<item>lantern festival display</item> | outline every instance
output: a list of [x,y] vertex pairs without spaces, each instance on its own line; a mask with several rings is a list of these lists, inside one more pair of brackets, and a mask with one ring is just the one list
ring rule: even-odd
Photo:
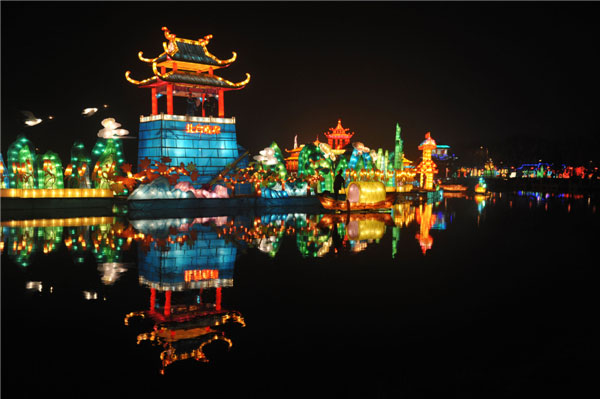
[[24,136],[20,135],[8,148],[8,155],[7,159],[9,174],[9,184],[10,188],[25,189],[32,189],[36,188],[36,177],[35,164],[36,156],[33,144]]
[[423,151],[422,162],[417,166],[416,170],[420,173],[420,179],[419,181],[420,187],[426,190],[433,190],[433,178],[434,174],[438,172],[436,166],[431,157],[432,156],[432,152],[437,146],[435,141],[431,137],[430,132],[427,132],[425,136],[425,140],[419,145],[418,149]]
[[90,170],[91,159],[89,155],[85,150],[84,144],[78,141],[75,141],[71,149],[71,163],[67,165],[64,172],[65,178],[65,185],[69,188],[79,188],[88,189],[91,187]]
[[[228,166],[240,158],[246,159],[239,167],[248,162],[244,155],[246,151],[237,144],[235,117],[225,118],[224,92],[243,89],[250,80],[250,75],[246,73],[246,79],[237,83],[231,82],[216,75],[215,71],[221,68],[229,67],[238,57],[234,52],[232,58],[221,60],[209,52],[207,47],[213,36],[209,35],[196,40],[178,37],[167,28],[162,27],[166,40],[161,47],[164,51],[154,58],[144,58],[142,51],[138,55],[139,59],[150,67],[152,75],[144,80],[136,80],[130,77],[130,70],[125,73],[126,80],[138,87],[151,90],[152,115],[140,117],[140,125],[138,141],[138,163],[146,158],[156,162],[165,157],[170,158],[174,165],[194,163],[199,177],[192,184],[198,187],[211,181],[216,177]],[[174,97],[185,98],[187,105],[186,112],[175,112]],[[166,113],[158,111],[159,97],[166,100]]]
[[376,181],[353,181],[348,185],[347,192],[347,199],[350,203],[365,204],[371,204],[380,202],[386,200],[386,191],[385,186],[383,183]]
[[42,155],[37,157],[37,177],[38,175],[37,184],[39,189],[60,189],[64,188],[63,173],[62,164],[60,159],[57,154],[51,151],[49,151]]
[[9,183],[7,171],[6,167],[4,163],[4,159],[1,153],[0,154],[0,188],[2,189],[6,189],[9,187]]

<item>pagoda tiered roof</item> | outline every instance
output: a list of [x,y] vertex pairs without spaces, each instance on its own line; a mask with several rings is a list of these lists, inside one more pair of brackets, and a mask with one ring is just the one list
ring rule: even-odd
[[341,119],[339,119],[338,122],[337,126],[334,128],[329,128],[330,132],[324,132],[324,134],[327,138],[336,139],[350,139],[354,134],[354,132],[349,133],[347,132],[351,129],[345,128],[344,129],[341,123]]
[[437,145],[435,141],[431,136],[430,132],[426,132],[425,139],[418,147],[419,150],[428,149],[434,149],[438,146]]
[[130,77],[131,71],[126,71],[125,76],[128,81],[140,87],[150,87],[161,86],[167,83],[172,83],[181,87],[174,87],[175,92],[179,90],[182,96],[192,88],[201,89],[206,92],[210,92],[210,88],[230,90],[242,89],[250,81],[250,75],[246,73],[246,80],[235,83],[214,75],[213,71],[220,68],[228,67],[236,60],[237,54],[233,52],[232,57],[226,60],[220,60],[208,51],[207,46],[213,36],[209,35],[196,40],[180,38],[170,32],[168,28],[163,27],[164,34],[168,42],[163,42],[163,52],[154,58],[145,58],[141,51],[137,54],[140,60],[151,65],[154,76],[141,80],[136,80]]
[[[210,53],[206,47],[212,35],[209,35],[204,38],[197,41],[185,39],[176,38],[169,43],[173,43],[172,51],[169,51],[169,47],[160,55],[156,59],[157,65],[160,66],[172,67],[173,62],[177,62],[178,67],[182,69],[186,69],[194,71],[208,71],[211,67],[214,69],[227,67],[236,60],[237,54],[232,51],[232,58],[225,60],[220,60]],[[142,55],[140,51],[140,60]]]
[[[161,84],[163,82],[168,82],[183,85],[179,90],[188,90],[189,86],[210,90],[210,88],[223,88],[232,90],[241,89],[248,83],[251,75],[247,74],[245,81],[235,83],[214,75],[191,73],[180,71],[172,71],[162,74],[155,70],[155,76],[139,81],[130,78],[128,70],[126,76],[127,80],[139,86],[146,87],[150,87]],[[179,88],[175,87],[176,91]]]

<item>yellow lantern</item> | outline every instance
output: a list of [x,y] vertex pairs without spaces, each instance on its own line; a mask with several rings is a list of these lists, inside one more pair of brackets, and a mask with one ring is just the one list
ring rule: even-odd
[[348,185],[347,192],[347,199],[352,203],[367,204],[380,202],[386,200],[386,191],[385,186],[382,182],[372,181],[371,182],[365,181],[353,181]]

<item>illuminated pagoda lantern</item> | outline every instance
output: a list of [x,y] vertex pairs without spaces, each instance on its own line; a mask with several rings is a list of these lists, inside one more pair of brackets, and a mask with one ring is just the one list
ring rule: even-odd
[[299,155],[303,148],[304,148],[304,144],[298,146],[297,141],[297,134],[294,138],[294,146],[292,150],[284,150],[289,153],[289,157],[285,158],[285,162],[287,171],[291,173],[297,173],[298,169],[298,161]]
[[232,345],[231,339],[227,338],[224,330],[230,323],[236,323],[244,327],[246,322],[238,311],[222,309],[220,296],[216,298],[214,303],[210,300],[205,300],[204,296],[200,295],[191,303],[171,304],[170,299],[162,306],[156,303],[155,291],[152,291],[150,299],[150,309],[145,311],[133,312],[126,315],[124,321],[125,325],[129,325],[130,319],[134,317],[149,318],[154,324],[152,331],[137,335],[137,343],[148,341],[163,348],[160,357],[162,365],[160,373],[164,375],[166,367],[178,361],[190,359],[203,362],[209,362],[204,352],[204,347],[214,342],[225,342],[229,349]]
[[324,132],[324,134],[327,138],[328,144],[331,148],[333,153],[336,155],[340,155],[345,152],[344,147],[349,144],[354,132],[349,133],[347,132],[351,129],[345,128],[344,129],[341,123],[341,119],[339,119],[336,128],[330,128],[328,132]]
[[211,222],[220,226],[225,225],[227,219],[213,218],[203,219],[199,218],[175,227],[167,221],[137,221],[132,223],[135,229],[140,232],[143,240],[138,248],[139,262],[139,283],[150,288],[150,301],[148,310],[132,312],[125,317],[125,325],[133,316],[151,319],[154,323],[153,331],[138,335],[138,342],[149,341],[162,347],[161,357],[163,374],[166,367],[179,360],[193,359],[204,362],[208,361],[203,351],[204,346],[216,341],[223,341],[230,347],[232,343],[223,330],[224,324],[235,323],[245,326],[243,318],[239,312],[221,308],[222,288],[233,286],[233,271],[237,249],[235,245],[222,238],[209,226],[204,224]]
[[[196,184],[200,185],[210,181],[229,165],[237,160],[246,151],[237,144],[235,121],[235,117],[225,118],[224,92],[243,89],[250,80],[250,75],[246,73],[246,79],[237,83],[231,82],[216,75],[215,70],[229,66],[237,59],[235,51],[230,59],[220,60],[208,51],[207,46],[212,38],[212,34],[196,40],[180,38],[163,27],[167,42],[163,42],[163,52],[156,57],[150,59],[143,57],[143,52],[137,53],[140,60],[151,65],[153,76],[139,81],[130,77],[130,70],[125,73],[126,80],[141,88],[151,89],[152,114],[148,116],[141,116],[138,146],[138,161],[147,158],[153,161],[159,161],[163,157],[171,158],[173,165],[194,163],[199,174]],[[188,110],[185,115],[177,115],[174,111],[173,97],[184,97],[188,103]],[[166,96],[167,109],[166,113],[158,111],[158,97]],[[197,108],[201,108],[201,115],[195,116]]]
[[432,152],[437,146],[435,140],[431,138],[430,132],[427,132],[425,136],[425,140],[419,145],[418,149],[423,151],[422,160],[420,164],[416,167],[417,172],[420,173],[420,187],[426,190],[433,190],[433,177],[436,172],[437,174],[437,168],[435,164],[432,159]]

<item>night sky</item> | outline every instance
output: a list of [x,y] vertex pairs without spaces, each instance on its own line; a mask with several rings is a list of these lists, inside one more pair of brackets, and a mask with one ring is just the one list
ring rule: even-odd
[[[150,92],[130,84],[123,76],[128,69],[138,81],[151,76],[151,69],[136,57],[139,51],[152,58],[162,53],[163,25],[180,37],[194,39],[213,34],[208,50],[223,60],[238,52],[236,63],[215,73],[234,82],[242,81],[249,72],[253,78],[245,89],[225,93],[225,113],[237,119],[238,142],[254,154],[275,140],[282,149],[292,148],[294,134],[302,144],[313,140],[341,120],[344,126],[355,132],[354,139],[374,148],[392,149],[396,122],[400,123],[408,159],[417,159],[417,147],[428,130],[439,144],[450,144],[460,158],[471,148],[490,146],[493,155],[499,143],[526,137],[531,143],[550,142],[567,147],[577,143],[585,148],[584,156],[598,157],[598,119],[600,84],[598,3],[482,2],[445,3],[423,2],[329,2],[212,2],[167,2],[42,3],[2,1],[2,15],[2,154],[19,133],[25,133],[41,153],[53,150],[67,163],[72,142],[79,139],[91,150],[104,117],[113,117],[136,137],[140,115],[150,115]],[[19,110],[28,110],[40,117],[55,116],[32,128],[24,125]],[[137,141],[125,140],[127,161],[136,163]],[[90,119],[81,117],[82,109],[110,105]],[[175,113],[185,113],[185,99],[176,98]],[[163,100],[158,109],[167,111]]]

